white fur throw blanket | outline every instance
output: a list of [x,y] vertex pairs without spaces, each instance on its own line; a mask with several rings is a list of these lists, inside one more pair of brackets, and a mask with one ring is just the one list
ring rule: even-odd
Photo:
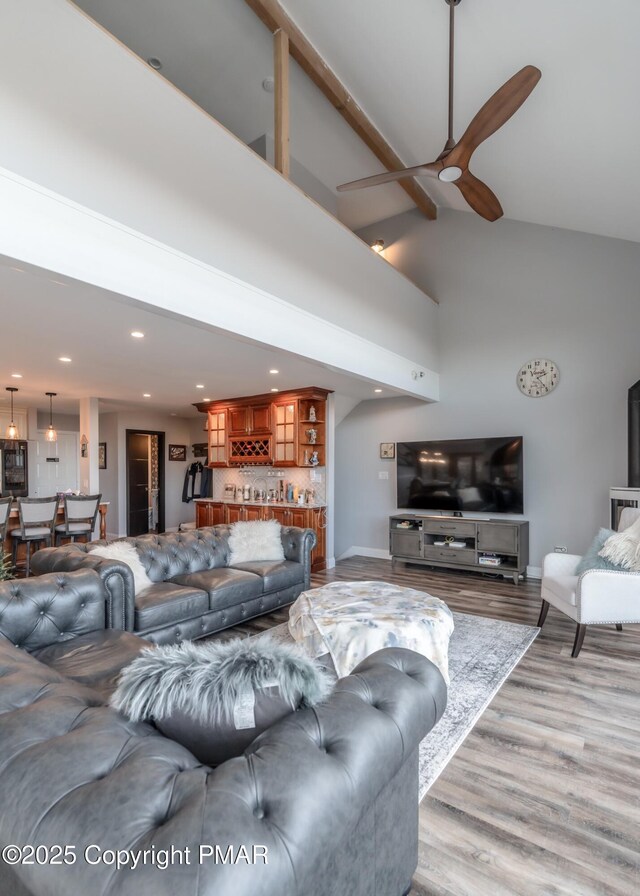
[[237,522],[232,525],[229,540],[230,555],[229,560],[229,565],[254,561],[284,561],[284,552],[281,537],[281,524],[275,520],[268,521],[259,521]]
[[245,691],[278,685],[282,697],[294,710],[298,705],[311,706],[327,698],[334,685],[328,674],[295,646],[276,642],[268,634],[258,637],[232,640],[227,642],[201,643],[185,642],[181,644],[147,648],[128,666],[122,670],[118,686],[111,699],[111,705],[134,721],[153,719],[162,721],[178,710],[203,723],[232,718],[235,705]]
[[599,552],[600,556],[625,569],[633,571],[640,571],[640,517],[633,524],[623,531],[616,533],[608,538]]

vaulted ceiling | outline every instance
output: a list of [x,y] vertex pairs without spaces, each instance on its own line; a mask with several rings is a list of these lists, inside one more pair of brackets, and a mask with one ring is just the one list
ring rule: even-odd
[[[456,135],[460,135],[476,111],[498,87],[525,64],[536,64],[544,76],[528,101],[510,122],[478,150],[472,164],[474,172],[497,192],[508,218],[640,241],[640,173],[635,165],[640,151],[640,120],[636,113],[640,66],[636,37],[640,31],[640,4],[635,0],[534,0],[462,0],[457,10]],[[431,160],[441,151],[446,135],[448,7],[443,0],[322,0],[284,0],[283,6],[408,166]],[[84,0],[77,4],[143,58],[159,57],[164,75],[248,144],[273,129],[273,97],[261,87],[272,71],[272,36],[242,0]],[[296,65],[292,66],[291,154],[332,191],[342,182],[382,171],[380,164]],[[336,197],[340,217],[353,229],[411,208],[411,200],[394,184]],[[422,180],[438,205],[467,209],[455,187]]]

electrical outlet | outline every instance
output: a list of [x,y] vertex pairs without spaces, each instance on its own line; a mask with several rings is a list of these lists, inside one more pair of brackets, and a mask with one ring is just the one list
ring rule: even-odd
[[555,546],[554,548],[554,552],[559,553],[567,553],[567,547],[565,546]]

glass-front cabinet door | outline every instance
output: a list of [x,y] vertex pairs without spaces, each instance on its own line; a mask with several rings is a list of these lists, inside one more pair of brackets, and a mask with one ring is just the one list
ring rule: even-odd
[[208,415],[209,427],[209,437],[208,441],[209,449],[208,461],[210,466],[227,466],[227,415],[225,410],[219,411],[210,411]]
[[296,401],[288,401],[290,402],[274,403],[275,421],[275,442],[274,463],[279,466],[294,466],[296,462]]
[[27,441],[7,440],[0,444],[0,491],[3,496],[24,497],[28,495],[28,473],[27,450]]

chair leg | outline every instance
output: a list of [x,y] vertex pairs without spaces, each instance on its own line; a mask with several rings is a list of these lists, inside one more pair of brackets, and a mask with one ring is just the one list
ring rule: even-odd
[[548,601],[544,600],[543,599],[537,624],[538,627],[542,627],[546,618],[550,605]]
[[579,654],[582,647],[587,627],[586,624],[582,624],[578,623],[577,625],[574,643],[572,653],[572,658],[577,658]]
[[32,542],[27,540],[26,545],[26,563],[25,576],[28,577],[30,576],[30,563]]
[[616,627],[617,631],[622,631],[623,629],[623,627],[621,623],[616,623]]
[[18,538],[12,538],[12,569],[15,574],[17,564]]

